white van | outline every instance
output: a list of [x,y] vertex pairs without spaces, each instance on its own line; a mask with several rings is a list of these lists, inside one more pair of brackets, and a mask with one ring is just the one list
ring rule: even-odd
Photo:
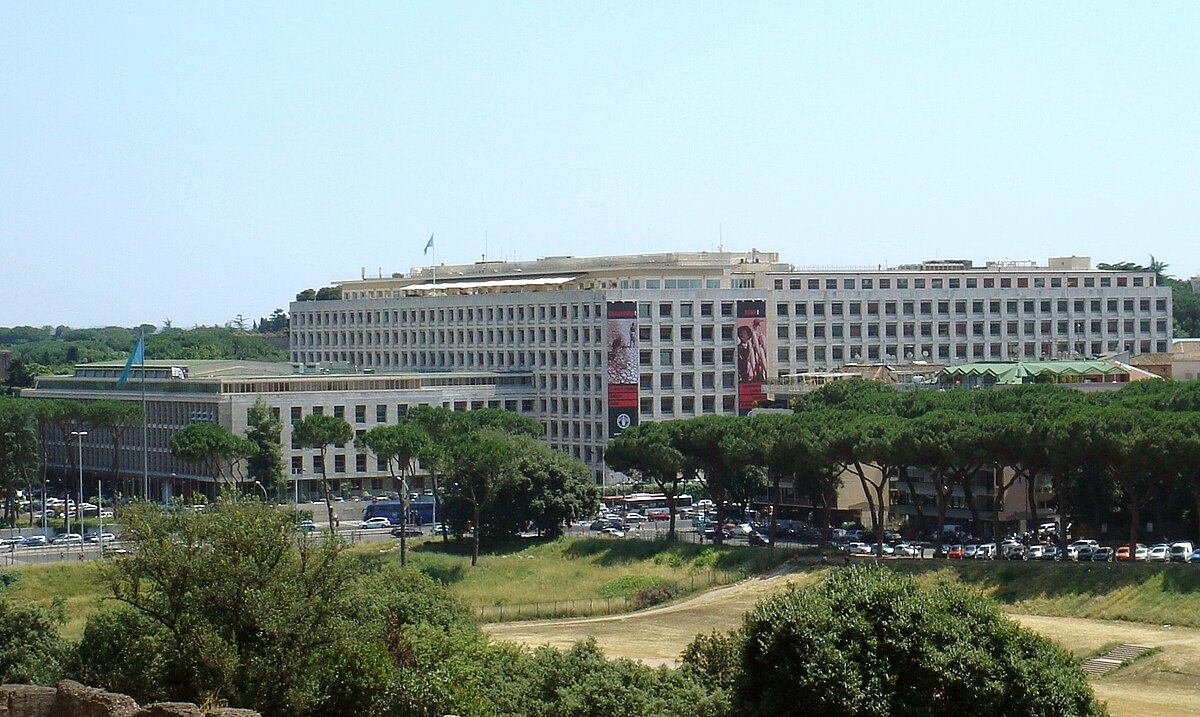
[[1180,541],[1172,544],[1169,553],[1169,560],[1172,562],[1190,562],[1194,548],[1192,542],[1188,541]]

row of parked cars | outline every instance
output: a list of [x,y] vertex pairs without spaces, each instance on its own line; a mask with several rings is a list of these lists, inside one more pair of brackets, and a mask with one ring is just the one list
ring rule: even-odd
[[116,541],[118,537],[111,533],[91,532],[85,535],[77,533],[62,533],[50,538],[41,534],[17,537],[0,537],[0,549],[9,549],[17,547],[39,547],[51,545],[64,545],[88,543],[103,543],[108,544]]
[[1059,560],[1067,560],[1079,562],[1142,561],[1155,562],[1200,562],[1200,548],[1189,541],[1180,541],[1173,543],[1162,543],[1149,546],[1142,544],[1113,547],[1100,545],[1098,541],[1091,539],[1079,539],[1068,545],[1065,551],[1055,544],[1026,544],[1014,541],[950,545],[945,552],[947,557],[953,559]]

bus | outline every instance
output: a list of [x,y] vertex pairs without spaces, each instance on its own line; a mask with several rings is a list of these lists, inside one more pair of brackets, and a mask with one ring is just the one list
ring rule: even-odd
[[[662,493],[635,493],[622,496],[607,496],[602,499],[605,508],[611,512],[620,513],[636,512],[646,517],[651,510],[668,510],[666,495]],[[693,500],[690,494],[685,493],[675,496],[675,506],[677,511],[692,508]]]
[[[421,497],[409,500],[407,523],[415,525],[434,523],[435,504],[431,497]],[[394,525],[399,525],[402,503],[398,501],[381,501],[370,504],[363,510],[363,520],[375,517],[386,517]]]

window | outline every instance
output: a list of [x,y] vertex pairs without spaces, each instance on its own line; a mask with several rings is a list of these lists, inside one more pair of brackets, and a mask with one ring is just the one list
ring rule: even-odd
[[381,404],[376,406],[376,423],[387,423],[387,405]]
[[355,405],[355,422],[361,424],[366,422],[366,405]]

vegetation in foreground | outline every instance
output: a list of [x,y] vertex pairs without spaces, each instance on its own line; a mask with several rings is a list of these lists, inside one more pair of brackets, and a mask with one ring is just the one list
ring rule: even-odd
[[[126,519],[138,549],[100,568],[114,605],[91,616],[78,644],[53,637],[62,609],[17,604],[9,598],[0,605],[0,679],[51,682],[66,675],[143,700],[225,701],[266,715],[510,715],[607,717],[613,714],[722,716],[742,713],[751,695],[792,688],[786,681],[810,669],[804,649],[785,656],[798,660],[768,676],[746,666],[776,657],[759,654],[769,635],[779,646],[794,645],[818,628],[802,628],[804,614],[816,614],[820,630],[838,636],[823,643],[821,655],[839,668],[803,680],[815,703],[844,706],[828,714],[890,714],[874,708],[898,697],[887,694],[889,681],[854,673],[884,667],[919,677],[929,674],[928,656],[970,658],[957,668],[966,682],[951,698],[935,700],[926,714],[1001,713],[1076,715],[1097,713],[1085,680],[1068,658],[1047,643],[1004,621],[990,602],[951,586],[925,591],[912,580],[877,568],[849,569],[821,587],[773,598],[760,606],[738,634],[701,639],[689,651],[689,660],[678,669],[652,668],[627,660],[607,660],[593,643],[528,651],[509,644],[492,644],[448,590],[417,570],[354,556],[337,540],[318,540],[296,533],[288,516],[253,501],[225,499],[209,513],[165,513],[142,506]],[[998,685],[994,675],[1014,669],[1037,673],[1025,684],[1037,690]],[[900,631],[888,630],[889,620],[872,625],[870,613],[893,616]],[[848,688],[864,696],[838,702]],[[890,664],[872,662],[875,653],[889,655]],[[652,550],[652,543],[624,551]],[[617,551],[608,560],[630,559]]]
[[1103,715],[1083,674],[1069,654],[1046,639],[1007,620],[989,599],[948,584],[928,590],[911,578],[871,564],[835,572],[822,583],[800,588],[792,587],[759,603],[737,631],[698,638],[685,650],[684,661],[730,695],[735,714],[906,715]]

